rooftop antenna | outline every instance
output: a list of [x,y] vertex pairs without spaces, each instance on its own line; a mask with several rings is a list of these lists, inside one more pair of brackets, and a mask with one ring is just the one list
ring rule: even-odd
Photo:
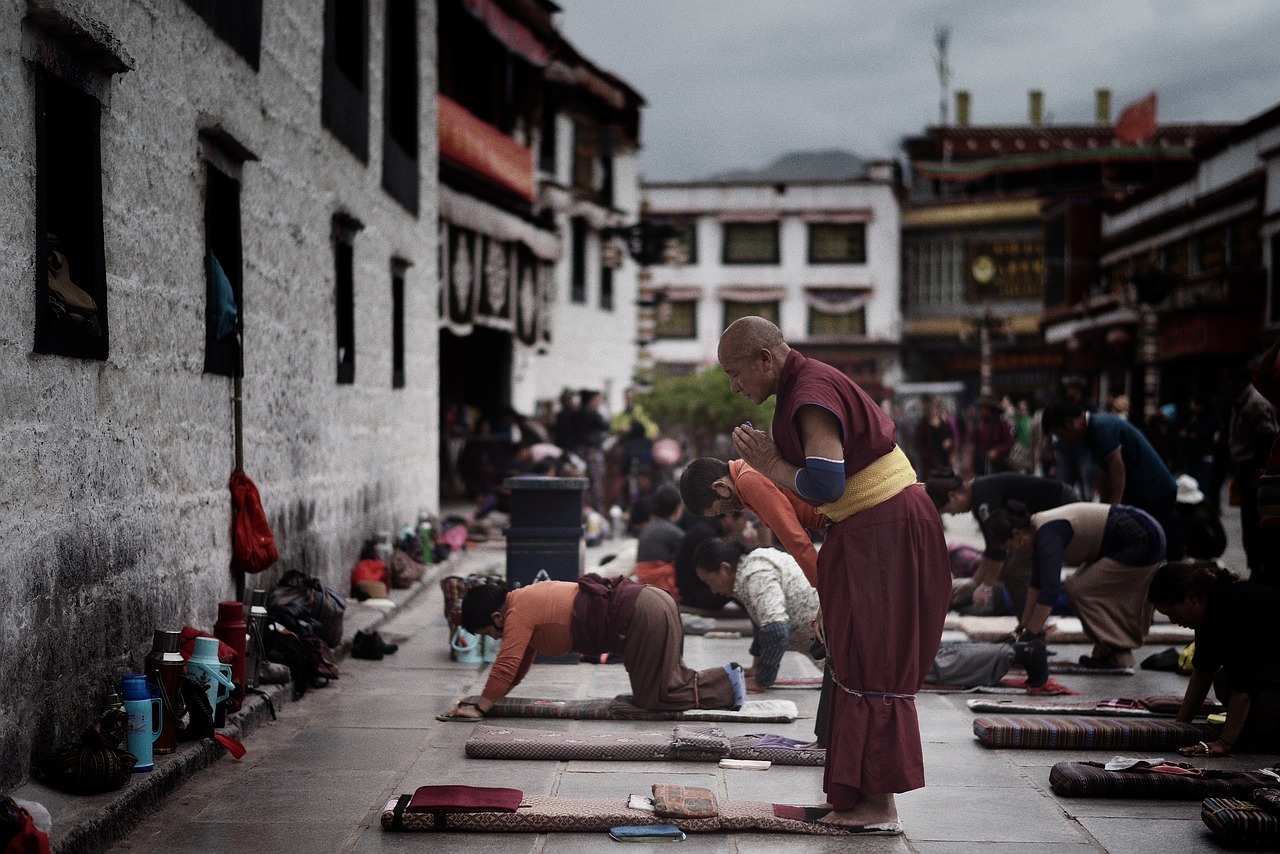
[[935,26],[934,41],[936,48],[935,61],[940,87],[940,100],[939,104],[940,124],[945,127],[948,123],[948,117],[950,68],[948,54],[948,49],[950,38],[950,26],[943,24]]

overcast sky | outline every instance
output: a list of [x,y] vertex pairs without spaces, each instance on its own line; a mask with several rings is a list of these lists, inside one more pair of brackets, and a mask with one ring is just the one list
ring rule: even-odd
[[789,151],[839,148],[870,159],[902,156],[899,140],[939,121],[940,88],[935,60],[934,32],[940,24],[950,28],[950,90],[969,90],[973,125],[1025,123],[1028,89],[1042,89],[1047,123],[1092,123],[1095,88],[1111,88],[1113,120],[1126,105],[1156,90],[1160,122],[1243,121],[1280,104],[1280,0],[715,0],[557,0],[559,28],[586,57],[624,79],[643,95],[641,172],[649,180],[699,178],[736,168],[760,168]]

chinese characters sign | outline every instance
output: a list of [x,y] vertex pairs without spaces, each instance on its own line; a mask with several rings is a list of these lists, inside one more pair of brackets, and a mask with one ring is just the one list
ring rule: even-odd
[[1039,299],[1043,292],[1043,240],[1036,238],[968,241],[967,248],[966,292],[969,301]]

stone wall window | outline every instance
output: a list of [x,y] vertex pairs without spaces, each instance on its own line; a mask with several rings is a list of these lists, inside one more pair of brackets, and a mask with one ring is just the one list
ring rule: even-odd
[[655,309],[654,339],[695,339],[697,335],[697,299],[668,299],[660,302]]
[[336,383],[341,384],[353,384],[355,377],[355,317],[354,294],[354,242],[356,234],[364,226],[352,217],[342,214],[334,216],[332,231],[334,251],[335,286],[336,370]]
[[723,224],[723,240],[722,263],[727,264],[778,264],[780,259],[779,222],[727,222]]
[[393,258],[391,262],[391,320],[392,368],[391,387],[396,389],[405,387],[405,278],[409,263],[403,259]]
[[368,163],[369,102],[368,94],[369,28],[367,0],[325,0],[325,32],[322,73],[321,114],[322,124],[362,162]]
[[241,203],[242,167],[245,162],[258,160],[256,156],[218,125],[201,129],[199,136],[201,155],[205,167],[204,266],[206,288],[204,372],[233,377],[243,376],[242,349],[242,333],[244,321]]
[[32,68],[36,149],[35,191],[34,294],[36,302],[33,348],[36,353],[101,360],[108,358],[110,340],[102,204],[101,115],[110,108],[112,75],[130,70],[132,63],[108,28],[79,9],[32,2],[21,26],[22,57]]
[[607,311],[613,311],[614,307],[614,269],[607,265],[601,265],[599,303],[600,309]]
[[262,0],[186,0],[186,4],[194,10],[219,37],[236,51],[255,71],[259,70],[261,42],[262,10]]
[[827,223],[815,222],[808,225],[808,261],[812,264],[861,264],[867,262],[866,243],[866,225],[861,222],[837,223]]
[[585,304],[587,299],[587,242],[588,226],[584,218],[572,218],[571,223],[571,284],[570,299],[572,303]]
[[780,303],[776,300],[747,301],[729,300],[724,300],[724,316],[722,328],[726,328],[738,319],[749,316],[758,316],[778,325],[780,313]]
[[389,194],[415,215],[419,213],[419,119],[417,25],[416,0],[388,0],[385,21],[384,124],[382,184]]

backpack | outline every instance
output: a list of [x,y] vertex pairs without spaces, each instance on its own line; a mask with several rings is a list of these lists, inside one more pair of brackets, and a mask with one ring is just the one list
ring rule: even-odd
[[244,573],[255,573],[267,569],[280,558],[256,486],[244,471],[238,469],[232,473],[229,483],[232,505],[232,569]]
[[343,633],[343,619],[346,605],[344,599],[332,589],[325,587],[319,579],[297,570],[290,570],[281,579],[278,585],[268,594],[267,605],[269,613],[281,612],[303,628],[289,627],[304,637],[312,633],[332,648],[340,645]]

